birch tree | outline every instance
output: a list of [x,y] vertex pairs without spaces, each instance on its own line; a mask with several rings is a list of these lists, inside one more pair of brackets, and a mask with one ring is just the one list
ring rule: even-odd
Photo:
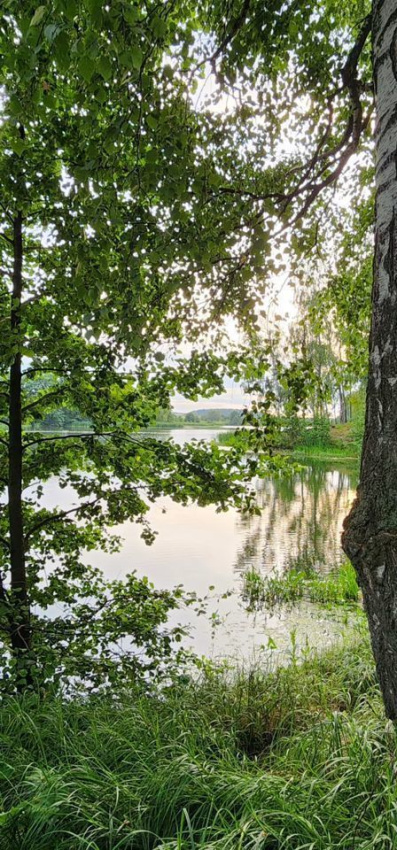
[[377,669],[387,714],[392,720],[397,718],[397,430],[397,189],[396,162],[397,86],[397,0],[373,0],[373,68],[376,104],[376,198],[374,276],[365,433],[361,465],[360,483],[356,501],[346,522],[343,541],[345,550],[356,568],[363,592]]

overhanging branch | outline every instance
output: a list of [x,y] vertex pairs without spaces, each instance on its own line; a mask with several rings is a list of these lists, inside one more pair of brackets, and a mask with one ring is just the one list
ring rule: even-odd
[[230,27],[218,47],[212,55],[203,59],[197,66],[195,70],[197,70],[205,64],[209,62],[215,71],[215,64],[217,60],[224,52],[243,26],[247,17],[250,8],[251,0],[244,0],[240,13],[231,23]]
[[56,397],[60,395],[65,392],[66,388],[64,385],[40,397],[34,401],[22,407],[22,414],[30,411],[43,403],[46,403],[48,399]]
[[[300,206],[281,230],[289,228],[305,215],[323,189],[336,183],[347,162],[357,150],[363,134],[369,126],[373,110],[372,103],[365,114],[362,99],[364,93],[368,94],[368,87],[358,76],[359,60],[372,29],[372,15],[370,14],[364,19],[355,43],[351,49],[341,71],[342,84],[329,95],[327,102],[328,116],[325,128],[314,152],[308,161],[291,169],[285,176],[300,175],[289,192],[271,192],[263,193],[251,191],[249,189],[224,186],[219,188],[210,195],[209,202],[223,195],[234,194],[252,201],[264,202],[270,200],[274,202],[274,215],[285,213],[294,202],[300,202]],[[334,123],[334,108],[335,100],[344,90],[348,93],[351,106],[347,124],[340,140],[331,146]],[[259,213],[256,224],[263,223],[266,217],[263,211]],[[223,50],[224,43],[217,50]]]

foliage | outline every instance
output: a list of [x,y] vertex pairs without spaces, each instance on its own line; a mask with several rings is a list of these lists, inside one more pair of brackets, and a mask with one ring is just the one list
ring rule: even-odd
[[374,216],[372,194],[355,211],[351,225],[344,234],[341,249],[341,257],[336,269],[330,270],[325,275],[325,285],[316,294],[310,306],[307,317],[313,327],[319,331],[332,325],[333,332],[339,343],[339,360],[335,365],[335,375],[354,388],[358,382],[366,379],[368,368],[368,339],[370,327],[371,293],[373,278],[373,222]]
[[361,448],[364,433],[365,423],[365,408],[366,404],[365,393],[365,388],[361,387],[352,397],[353,412],[352,427],[352,438],[356,444]]
[[[130,675],[147,665],[138,659],[168,647],[158,630],[178,596],[156,593],[133,575],[124,583],[105,583],[85,554],[99,548],[110,552],[118,545],[110,530],[129,518],[141,524],[146,543],[155,539],[146,518],[151,502],[164,494],[185,505],[194,498],[201,505],[213,503],[222,511],[233,505],[256,510],[246,486],[256,466],[201,442],[185,448],[138,437],[137,432],[155,422],[159,408],[168,409],[175,391],[193,399],[222,391],[224,375],[257,370],[249,348],[219,354],[227,316],[241,319],[250,334],[255,330],[253,294],[259,285],[246,274],[234,249],[246,213],[235,203],[220,216],[217,203],[208,205],[211,189],[231,167],[230,154],[216,143],[228,135],[220,116],[195,110],[190,98],[196,84],[187,75],[197,61],[192,52],[198,20],[190,4],[150,2],[144,6],[117,2],[108,6],[88,0],[52,0],[47,4],[7,0],[0,9],[1,100],[0,165],[1,184],[0,219],[2,278],[0,285],[0,416],[7,433],[1,432],[0,587],[1,663],[8,689],[16,670],[16,687],[50,685],[64,676],[69,683],[92,673],[94,683],[113,679],[117,665],[125,672],[114,646],[122,637],[137,645]],[[41,424],[65,426],[62,411],[78,411],[82,429],[67,435],[35,433]],[[46,482],[57,480],[61,491],[72,492],[71,503],[47,508],[42,500]],[[213,343],[213,352],[203,350],[202,334]],[[179,344],[188,337],[185,356],[180,353]],[[235,160],[238,173],[244,153]]]
[[[142,524],[144,540],[154,540],[145,518],[152,501],[165,494],[178,501],[257,510],[247,482],[264,469],[263,454],[275,443],[275,430],[268,402],[258,402],[246,422],[260,421],[261,432],[248,457],[199,443],[185,448],[138,437],[138,431],[155,423],[159,409],[168,409],[176,392],[194,400],[222,391],[224,376],[243,377],[257,387],[271,361],[272,341],[258,339],[266,280],[285,267],[285,232],[305,219],[287,245],[294,269],[326,228],[338,238],[342,216],[327,211],[334,185],[344,165],[362,144],[361,172],[368,166],[367,135],[371,106],[369,48],[364,44],[351,68],[351,52],[368,9],[364,0],[342,4],[329,0],[285,6],[285,2],[241,4],[210,0],[198,5],[180,0],[140,3],[55,0],[39,5],[33,0],[5,0],[0,9],[1,102],[0,155],[0,228],[2,275],[0,286],[0,416],[8,434],[0,437],[1,487],[10,500],[0,511],[0,620],[4,639],[2,665],[8,667],[10,647],[17,656],[18,688],[31,684],[48,663],[40,657],[42,633],[64,652],[57,666],[50,650],[49,683],[61,675],[67,651],[76,649],[75,622],[91,606],[92,647],[85,636],[71,679],[98,651],[106,679],[110,646],[128,627],[95,615],[98,605],[118,613],[119,584],[104,587],[95,569],[88,568],[81,553],[116,546],[108,530],[131,518]],[[295,414],[307,395],[306,384],[319,379],[306,352],[286,366],[279,380],[290,389],[290,413]],[[67,436],[31,433],[34,427],[61,408],[76,412],[93,427]],[[75,493],[71,507],[44,508],[43,485],[55,476]],[[245,335],[239,350],[231,350],[229,327]],[[280,146],[280,125],[287,116],[288,152]],[[366,192],[357,180],[351,206]],[[208,68],[212,73],[212,87],[201,93]],[[353,82],[360,90],[360,105],[352,99]],[[342,87],[335,84],[342,66],[345,70]],[[53,605],[61,606],[62,616],[53,618]],[[152,597],[157,628],[157,597]],[[313,172],[306,178],[308,155]],[[133,578],[132,592],[142,592]],[[230,95],[233,106],[221,108]]]
[[32,430],[49,431],[90,431],[92,428],[92,423],[81,415],[77,410],[71,410],[65,407],[61,407],[45,415],[44,419],[38,423],[32,423]]
[[377,845],[392,849],[396,820],[396,788],[394,774],[396,731],[384,723],[367,637],[363,636],[356,642],[268,676],[256,670],[231,679],[211,671],[201,682],[175,686],[158,697],[146,697],[132,691],[105,700],[57,701],[8,700],[1,706],[0,717],[3,760],[0,772],[0,791],[3,802],[0,833],[3,850],[64,850],[109,850],[141,850],[249,846],[290,850],[313,846],[318,850],[355,846],[367,850]]
[[[32,596],[41,613],[32,616],[34,639],[30,658],[26,653],[26,674],[31,673],[30,688],[43,695],[60,691],[66,693],[112,691],[120,682],[134,684],[139,682],[143,688],[150,689],[153,682],[176,679],[199,662],[182,644],[183,637],[188,634],[188,629],[179,624],[171,625],[168,620],[171,614],[193,606],[198,616],[206,611],[206,598],[200,598],[193,592],[184,592],[181,585],[170,591],[156,589],[146,577],[137,576],[135,572],[128,574],[121,580],[106,580],[99,570],[82,565],[79,572],[74,571],[67,594],[65,588],[65,572],[55,568],[46,585],[41,585]],[[22,673],[16,669],[16,659],[9,655],[6,645],[3,650],[2,665],[4,675],[2,693],[14,693],[16,682]]]
[[[157,591],[143,579],[132,574],[121,581],[105,581],[98,570],[81,553],[99,548],[111,552],[118,548],[119,540],[107,529],[131,517],[142,524],[142,536],[148,544],[154,542],[154,535],[145,518],[149,503],[162,494],[171,495],[174,500],[186,505],[193,497],[201,505],[216,503],[220,511],[241,498],[240,506],[250,506],[234,451],[225,460],[218,446],[198,442],[187,448],[180,448],[171,443],[164,444],[150,437],[113,437],[112,441],[91,439],[90,433],[71,437],[59,452],[57,438],[41,436],[26,437],[28,446],[34,446],[27,469],[33,478],[40,468],[42,479],[57,471],[61,488],[71,484],[79,498],[77,505],[70,507],[26,509],[30,539],[29,568],[31,602],[38,607],[32,621],[34,639],[23,670],[31,668],[35,687],[63,681],[64,686],[75,686],[82,680],[86,686],[112,685],[118,676],[139,676],[162,672],[164,664],[177,662],[179,654],[170,659],[175,642],[180,640],[181,629],[163,630],[168,613],[186,600],[189,604],[195,600],[184,597],[180,589],[172,593]],[[14,662],[9,656],[7,642],[3,642],[2,667],[13,683]],[[248,464],[243,476],[248,482],[254,469]],[[6,628],[8,611],[5,606],[1,613]],[[145,483],[146,501],[140,493],[142,479]],[[47,565],[45,574],[41,573],[43,562]]]
[[[360,456],[363,433],[364,417],[359,411],[354,413],[352,420],[342,425],[331,425],[330,421],[324,420],[319,420],[319,428],[314,431],[311,421],[296,418],[287,420],[277,418],[274,423],[277,425],[275,441],[269,448],[274,451],[291,454],[293,458],[329,459],[335,460],[339,458],[354,459]],[[242,427],[232,433],[219,433],[216,440],[221,446],[238,448],[242,451],[250,450],[250,445],[257,445],[258,439]]]
[[[240,446],[249,449],[257,444],[259,436],[262,436],[264,445],[267,445],[268,449],[278,449],[308,447],[328,447],[332,445],[330,430],[330,421],[325,418],[304,419],[298,416],[286,417],[267,415],[266,420],[259,414],[258,418],[254,423],[252,430],[245,427],[239,429],[232,434],[219,434],[218,441],[221,445]],[[251,420],[248,415],[245,419],[249,424]]]
[[239,425],[242,419],[243,411],[242,409],[229,409],[207,408],[205,409],[192,411],[187,413],[184,418],[185,423],[203,424],[214,425],[212,424],[231,425]]
[[330,427],[329,419],[317,417],[310,420],[295,417],[286,421],[284,431],[286,444],[293,448],[310,447],[314,446],[327,447],[331,446]]

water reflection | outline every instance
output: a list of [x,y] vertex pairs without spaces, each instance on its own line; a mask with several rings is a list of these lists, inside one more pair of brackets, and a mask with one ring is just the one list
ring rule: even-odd
[[[160,499],[150,508],[149,519],[158,536],[153,546],[147,547],[140,537],[140,527],[133,523],[125,523],[114,529],[124,540],[121,552],[111,555],[105,552],[87,553],[86,561],[103,570],[108,578],[119,578],[135,569],[139,576],[147,576],[157,587],[166,589],[182,583],[186,588],[205,595],[210,585],[215,585],[216,597],[210,605],[210,613],[218,613],[223,624],[214,633],[206,617],[195,618],[191,610],[175,612],[173,621],[192,625],[192,638],[190,645],[195,652],[216,658],[250,659],[271,641],[282,654],[289,650],[291,633],[296,633],[297,646],[330,644],[342,633],[345,626],[311,603],[302,603],[295,611],[282,610],[272,615],[247,613],[242,598],[242,575],[249,567],[267,575],[275,569],[280,572],[307,563],[324,572],[341,562],[343,554],[339,543],[343,520],[354,497],[357,478],[355,466],[312,464],[291,475],[257,482],[257,498],[262,511],[259,517],[242,518],[233,510],[218,515],[214,507],[180,506],[167,497]],[[57,504],[65,508],[75,499],[72,489],[61,490],[55,478],[46,484],[44,503],[51,508]],[[180,443],[193,439],[214,439],[217,432],[201,429],[156,433],[156,437],[171,438]],[[221,596],[229,591],[233,592],[226,599]]]
[[240,574],[249,568],[265,574],[275,571],[281,573],[291,569],[315,569],[321,572],[326,572],[338,566],[344,558],[340,543],[343,520],[353,500],[357,483],[357,473],[355,466],[337,469],[331,469],[323,464],[312,464],[290,475],[257,482],[257,499],[262,511],[259,517],[238,518],[237,523],[243,540],[239,545],[235,562],[235,571]]

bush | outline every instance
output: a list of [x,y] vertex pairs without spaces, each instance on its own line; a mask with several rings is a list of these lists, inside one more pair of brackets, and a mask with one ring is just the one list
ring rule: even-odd
[[299,447],[310,447],[314,446],[327,447],[331,445],[330,426],[329,419],[317,417],[311,420],[295,417],[286,421],[284,432],[287,445],[292,448]]

